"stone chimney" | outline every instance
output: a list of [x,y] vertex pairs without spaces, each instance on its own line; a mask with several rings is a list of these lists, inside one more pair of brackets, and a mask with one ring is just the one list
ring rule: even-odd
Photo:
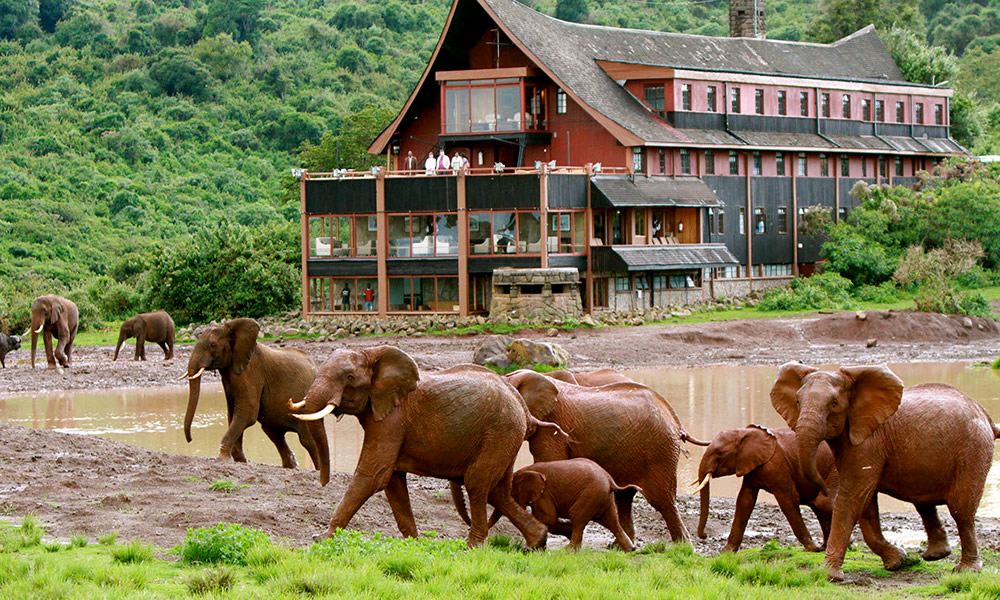
[[765,38],[765,6],[766,0],[729,0],[730,5],[729,18],[731,37],[747,37],[761,39]]

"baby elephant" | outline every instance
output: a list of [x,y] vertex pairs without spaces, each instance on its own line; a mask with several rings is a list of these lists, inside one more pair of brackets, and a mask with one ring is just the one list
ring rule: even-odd
[[164,360],[171,360],[173,356],[175,333],[175,325],[169,314],[161,310],[155,312],[139,314],[123,322],[120,329],[120,333],[113,360],[117,360],[121,346],[128,338],[135,337],[136,341],[134,360],[146,360],[145,345],[146,341],[157,343],[164,351]]
[[9,336],[3,333],[0,333],[0,366],[5,367],[5,357],[8,352],[19,349],[21,341],[20,337],[15,335]]
[[[773,431],[759,425],[750,425],[743,428],[727,430],[718,433],[707,448],[699,466],[701,509],[698,528],[698,536],[704,539],[708,512],[709,488],[708,482],[714,477],[734,475],[744,478],[738,495],[730,534],[722,552],[739,550],[750,517],[761,489],[773,494],[795,535],[806,551],[818,551],[825,548],[830,529],[832,513],[832,499],[840,483],[831,451],[824,441],[817,450],[817,467],[830,492],[829,496],[800,473],[796,433],[788,428]],[[808,505],[816,515],[823,533],[823,546],[817,547],[813,542],[801,516],[799,505]]]
[[[575,550],[579,548],[586,524],[591,521],[601,524],[614,534],[617,545],[627,553],[634,549],[633,542],[625,533],[619,521],[613,492],[630,488],[638,490],[636,486],[619,487],[607,472],[595,462],[586,458],[573,459],[536,463],[518,470],[513,474],[512,495],[515,501],[523,507],[531,507],[532,516],[549,527],[550,532],[570,538],[570,547]],[[491,527],[501,516],[495,510],[490,520]]]

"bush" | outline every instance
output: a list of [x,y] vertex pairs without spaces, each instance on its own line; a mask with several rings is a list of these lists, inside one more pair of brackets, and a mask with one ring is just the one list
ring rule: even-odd
[[271,540],[264,532],[243,527],[237,524],[227,524],[221,523],[215,527],[188,529],[186,537],[181,546],[181,560],[186,563],[216,563],[246,566],[247,556],[254,547],[271,545]]
[[823,273],[806,278],[798,277],[792,280],[789,288],[779,288],[768,290],[758,305],[759,310],[768,311],[818,309],[849,309],[854,307],[854,302],[850,295],[852,286],[849,280],[836,273]]
[[900,290],[894,282],[890,281],[886,281],[876,286],[868,285],[860,286],[851,291],[851,295],[856,299],[863,302],[886,303],[890,303],[900,299]]
[[137,539],[124,546],[119,546],[112,549],[111,553],[113,558],[116,562],[127,563],[139,563],[151,561],[155,557],[153,547],[149,544],[143,543],[141,540]]

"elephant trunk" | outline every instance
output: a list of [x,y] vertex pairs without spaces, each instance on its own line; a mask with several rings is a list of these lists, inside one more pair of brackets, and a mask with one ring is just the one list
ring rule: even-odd
[[703,539],[706,538],[705,528],[707,523],[709,509],[710,489],[710,483],[707,482],[701,489],[700,494],[700,509],[697,533],[698,537]]
[[316,447],[318,458],[317,468],[320,472],[320,480],[321,486],[325,486],[328,482],[330,477],[330,457],[329,448],[324,421],[305,422],[305,426],[312,438]]
[[119,338],[117,343],[113,360],[117,360],[119,353],[120,349],[124,342],[128,338],[126,331],[122,330],[120,333]]
[[796,428],[799,463],[801,472],[806,479],[819,487],[824,494],[829,494],[825,481],[818,471],[816,461],[818,446],[825,439],[823,435],[808,425],[803,426],[800,416],[799,427]]
[[189,444],[192,440],[191,431],[191,427],[200,396],[200,385],[201,381],[200,377],[193,377],[189,379],[189,397],[184,424],[184,431],[186,439]]
[[31,331],[31,367],[34,368],[38,334],[33,328]]

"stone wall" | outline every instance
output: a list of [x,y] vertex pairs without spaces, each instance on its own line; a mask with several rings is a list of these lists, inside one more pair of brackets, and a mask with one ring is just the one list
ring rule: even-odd
[[579,318],[582,314],[582,305],[579,287],[579,271],[575,268],[521,269],[511,268],[500,268],[493,271],[493,286],[490,313],[491,320],[506,316],[522,320],[548,322]]

